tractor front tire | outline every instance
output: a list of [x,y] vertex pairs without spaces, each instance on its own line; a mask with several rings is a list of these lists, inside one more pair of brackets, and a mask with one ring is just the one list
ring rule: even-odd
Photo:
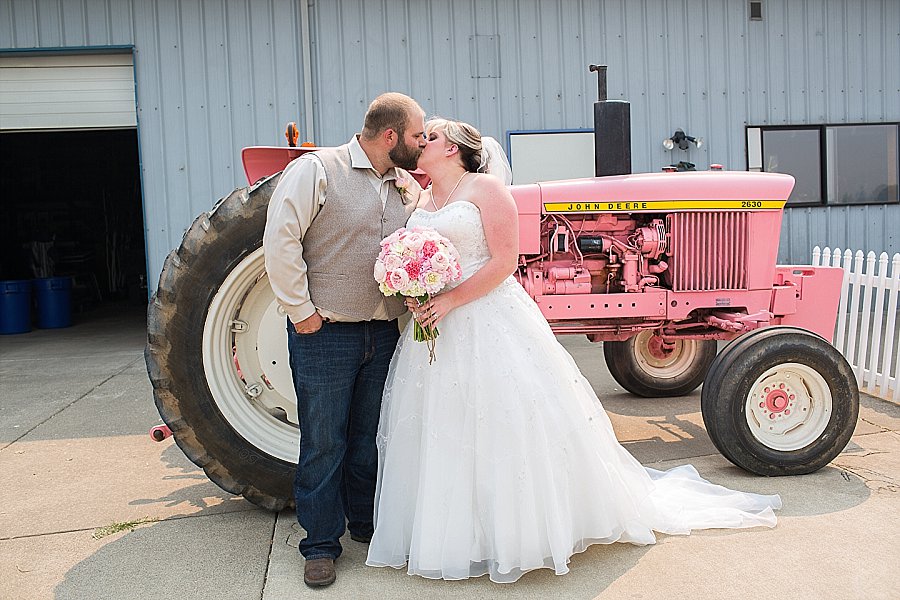
[[611,375],[625,389],[633,394],[644,397],[669,397],[686,395],[694,390],[703,382],[709,368],[716,356],[717,346],[715,340],[677,340],[672,350],[664,348],[659,337],[647,330],[625,341],[603,341],[604,356]]
[[261,245],[268,202],[278,178],[273,177],[250,188],[238,189],[218,203],[210,212],[200,215],[184,235],[181,245],[167,257],[148,309],[148,340],[145,357],[157,407],[180,449],[220,487],[262,507],[277,511],[291,504],[299,438],[294,394],[287,361],[286,318],[279,312],[265,274]]
[[792,327],[777,326],[756,330],[735,340],[721,352],[711,367],[703,388],[701,398],[702,416],[711,439],[723,455],[734,464],[752,473],[768,476],[795,475],[814,472],[831,462],[848,444],[857,422],[859,406],[858,388],[851,368],[844,357],[826,340],[808,331]]

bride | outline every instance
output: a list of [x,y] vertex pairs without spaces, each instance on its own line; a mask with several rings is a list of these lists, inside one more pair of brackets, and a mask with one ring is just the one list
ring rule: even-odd
[[703,480],[689,464],[663,473],[643,466],[619,444],[603,407],[570,355],[558,343],[535,303],[513,277],[518,260],[518,219],[514,200],[500,179],[479,171],[483,162],[496,163],[483,157],[482,138],[474,126],[438,118],[427,123],[427,144],[417,164],[433,179],[431,189],[423,193],[407,226],[430,226],[449,239],[461,254],[462,282],[413,310],[423,325],[440,325],[434,364],[429,365],[427,345],[414,341],[409,323],[393,357],[384,394],[378,434],[379,465],[375,504],[375,530],[368,553],[367,565],[407,568],[409,573],[431,578],[459,579],[489,574],[491,581],[511,583],[530,570],[546,567],[564,575],[570,556],[596,543],[626,542],[643,545],[655,543],[654,533],[687,534],[693,529],[774,526],[781,498],[732,491]]

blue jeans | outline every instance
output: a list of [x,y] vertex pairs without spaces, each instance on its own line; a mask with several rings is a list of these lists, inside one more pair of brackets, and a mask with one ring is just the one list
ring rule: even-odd
[[351,323],[326,322],[315,334],[298,334],[288,320],[288,341],[290,361],[297,398],[300,435],[300,456],[294,484],[297,519],[308,535],[299,543],[299,550],[306,559],[329,557],[337,559],[342,550],[340,539],[347,526],[353,535],[370,536],[373,532],[374,497],[377,473],[377,451],[375,443],[383,391],[389,365],[399,337],[398,323],[394,320]]

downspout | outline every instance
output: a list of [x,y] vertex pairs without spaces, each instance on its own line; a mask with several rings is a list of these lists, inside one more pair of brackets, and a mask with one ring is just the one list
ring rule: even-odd
[[311,44],[309,10],[309,0],[300,0],[301,15],[303,76],[304,98],[304,126],[305,132],[304,141],[315,142],[313,120],[313,105],[312,84],[311,61]]

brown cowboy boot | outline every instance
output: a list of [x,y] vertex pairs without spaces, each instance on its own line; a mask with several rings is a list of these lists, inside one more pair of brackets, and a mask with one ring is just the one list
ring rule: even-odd
[[327,557],[308,560],[306,560],[304,572],[304,580],[306,584],[311,587],[320,587],[332,584],[336,579],[336,574],[334,566],[334,559]]

